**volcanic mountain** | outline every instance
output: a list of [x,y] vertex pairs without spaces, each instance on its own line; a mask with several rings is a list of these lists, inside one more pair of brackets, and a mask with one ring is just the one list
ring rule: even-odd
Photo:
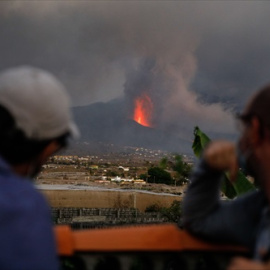
[[112,144],[122,146],[142,147],[152,149],[158,149],[166,151],[181,153],[191,153],[191,142],[180,138],[177,135],[154,128],[144,126],[139,124],[126,116],[124,104],[121,100],[116,100],[106,103],[95,103],[90,105],[77,107],[73,107],[74,119],[80,130],[81,134],[80,143],[89,143],[90,145],[94,145],[98,143]]

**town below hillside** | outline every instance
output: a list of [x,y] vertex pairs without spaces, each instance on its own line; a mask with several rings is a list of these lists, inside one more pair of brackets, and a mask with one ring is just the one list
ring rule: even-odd
[[[144,148],[128,147],[123,152],[108,152],[100,154],[82,156],[74,155],[64,155],[64,154],[52,156],[43,167],[41,172],[36,179],[36,185],[73,185],[83,187],[96,187],[116,189],[116,188],[127,189],[133,189],[146,190],[158,193],[168,193],[178,195],[182,195],[187,183],[179,185],[176,179],[176,172],[167,167],[166,171],[171,175],[173,180],[170,184],[162,183],[157,183],[149,178],[148,172],[149,168],[158,167],[162,159],[170,160],[173,159],[173,154],[159,150],[152,150]],[[182,155],[183,161],[188,164],[192,165],[194,161],[192,156]]]

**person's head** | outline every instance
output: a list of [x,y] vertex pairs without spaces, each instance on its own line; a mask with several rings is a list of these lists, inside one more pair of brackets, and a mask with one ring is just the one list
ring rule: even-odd
[[[242,154],[246,157],[247,165],[248,169],[251,174],[257,175],[261,169],[263,165],[263,161],[270,157],[270,91],[270,85],[263,88],[256,93],[251,98],[244,110],[243,114],[239,117],[244,127],[239,142],[239,147]],[[269,157],[266,156],[269,152]]]
[[37,171],[50,155],[61,148],[65,145],[69,136],[78,136],[78,131],[72,120],[70,109],[70,103],[69,98],[63,85],[51,74],[46,71],[37,68],[26,66],[17,67],[5,70],[0,73],[0,156],[13,167],[17,167],[23,164],[30,164],[27,173],[36,173]]

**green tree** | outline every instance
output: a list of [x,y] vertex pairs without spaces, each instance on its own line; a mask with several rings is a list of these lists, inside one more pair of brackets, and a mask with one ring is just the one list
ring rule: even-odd
[[192,169],[192,166],[187,163],[183,161],[183,156],[178,154],[177,153],[174,157],[175,162],[173,164],[172,168],[177,174],[177,180],[176,178],[177,183],[181,185],[186,182],[189,176]]
[[145,212],[152,212],[161,213],[161,216],[166,218],[166,221],[169,222],[173,222],[177,223],[178,222],[180,218],[182,213],[181,202],[175,199],[169,207],[163,207],[156,203],[156,204],[149,205],[145,210]]
[[151,205],[150,205],[146,207],[145,212],[161,212],[162,207],[158,204],[156,203]]
[[119,174],[117,172],[113,171],[107,171],[106,176],[109,177],[115,177]]
[[148,182],[151,183],[162,183],[167,184],[169,185],[173,183],[173,180],[170,174],[171,173],[169,173],[163,169],[159,167],[155,167],[148,169],[148,176],[149,174]]
[[167,157],[163,157],[160,161],[159,166],[160,168],[165,170],[167,168],[168,164],[168,158]]
[[146,182],[147,178],[147,174],[140,174],[139,177],[139,179],[145,180]]
[[167,208],[165,207],[162,208],[161,211],[162,216],[165,217],[168,221],[177,223],[178,222],[182,212],[181,205],[180,201],[174,200],[171,205],[171,206]]

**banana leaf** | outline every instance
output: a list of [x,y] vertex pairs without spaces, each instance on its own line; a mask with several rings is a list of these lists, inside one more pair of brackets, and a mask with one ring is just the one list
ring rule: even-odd
[[200,158],[206,146],[211,140],[208,136],[199,129],[200,128],[196,126],[194,129],[194,140],[192,146],[192,148],[196,157]]
[[[221,190],[224,194],[227,197],[231,199],[239,195],[247,192],[251,190],[255,190],[255,186],[248,180],[241,170],[238,171],[236,182],[232,183],[231,183],[228,177],[228,174],[224,172],[224,176],[221,185]],[[211,140],[211,139],[196,126],[194,129],[194,140],[192,146],[192,148],[196,157],[200,158],[206,146]]]

